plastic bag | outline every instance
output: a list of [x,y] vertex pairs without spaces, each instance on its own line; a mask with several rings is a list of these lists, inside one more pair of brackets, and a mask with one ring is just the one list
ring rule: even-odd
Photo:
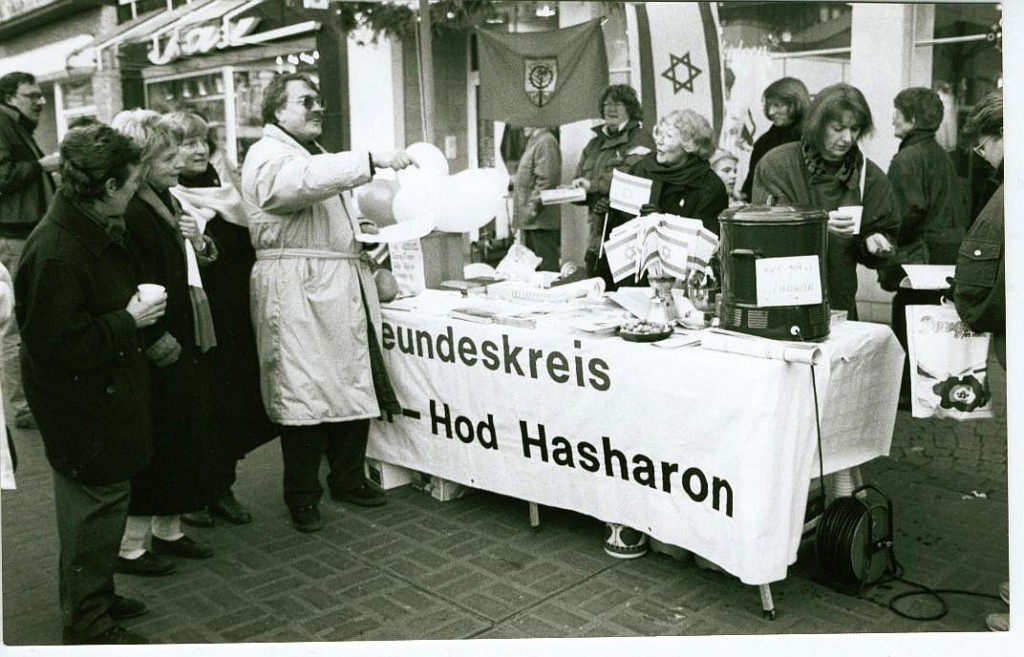
[[528,281],[532,274],[543,260],[526,246],[517,242],[510,247],[504,257],[496,268],[496,272],[508,280],[517,281]]
[[906,309],[908,345],[911,376],[912,416],[916,418],[947,417],[960,420],[993,417],[992,397],[987,374],[987,363],[991,333],[974,333],[961,319],[952,304],[945,303],[941,305],[909,305]]

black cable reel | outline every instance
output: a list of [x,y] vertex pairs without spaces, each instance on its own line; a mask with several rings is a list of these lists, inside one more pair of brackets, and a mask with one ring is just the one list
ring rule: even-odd
[[[829,584],[842,592],[856,594],[877,583],[886,575],[896,576],[898,568],[894,552],[893,506],[888,496],[870,483],[856,488],[851,496],[838,498],[828,505],[819,521],[815,535],[815,554],[821,577]],[[882,503],[872,498],[881,498]]]

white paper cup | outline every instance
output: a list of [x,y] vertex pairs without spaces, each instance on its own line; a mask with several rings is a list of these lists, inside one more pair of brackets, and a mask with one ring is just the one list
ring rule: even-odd
[[140,284],[137,289],[141,300],[147,303],[155,302],[165,296],[165,287],[157,284]]
[[837,210],[837,215],[842,216],[851,217],[854,221],[853,232],[854,236],[860,234],[863,209],[863,206],[859,205],[853,205],[851,206],[840,206]]

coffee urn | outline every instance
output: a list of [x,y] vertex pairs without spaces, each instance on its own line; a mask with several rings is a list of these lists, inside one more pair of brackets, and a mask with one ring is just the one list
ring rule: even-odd
[[828,336],[830,328],[830,310],[827,286],[826,258],[827,240],[827,217],[823,210],[782,205],[764,206],[748,205],[726,210],[720,216],[720,257],[722,268],[722,297],[719,324],[722,328],[779,340],[821,340]]

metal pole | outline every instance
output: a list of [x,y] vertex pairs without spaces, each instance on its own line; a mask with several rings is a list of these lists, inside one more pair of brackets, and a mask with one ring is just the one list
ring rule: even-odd
[[419,9],[420,21],[419,26],[420,42],[421,86],[420,84],[423,124],[423,140],[428,143],[434,144],[435,97],[434,92],[434,77],[432,51],[432,33],[430,13],[428,0],[419,0]]

